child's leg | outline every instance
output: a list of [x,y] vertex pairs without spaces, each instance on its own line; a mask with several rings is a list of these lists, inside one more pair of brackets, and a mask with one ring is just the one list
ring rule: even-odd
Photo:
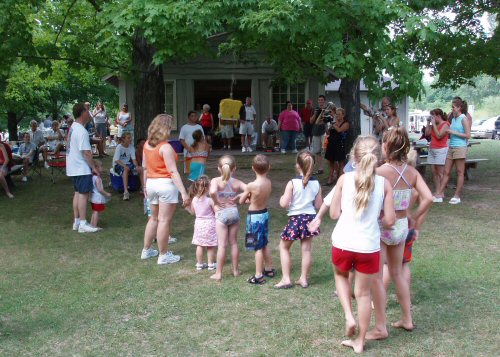
[[203,264],[203,258],[204,248],[201,246],[197,246],[196,249],[196,258],[197,264]]
[[345,317],[345,334],[348,336],[352,336],[355,334],[356,322],[352,311],[351,294],[351,286],[349,282],[349,272],[345,272],[335,267],[334,269],[335,283],[338,297],[341,304],[343,308]]
[[91,221],[91,225],[95,227],[97,227],[99,216],[99,212],[95,211],[92,212]]
[[291,279],[290,275],[291,269],[291,264],[290,249],[294,241],[281,240],[280,245],[280,257],[282,269],[282,278],[279,283],[274,286],[279,287],[286,285],[291,285]]
[[267,245],[262,249],[262,250],[264,262],[264,268],[269,271],[272,269],[272,262],[270,250]]
[[159,205],[157,204],[150,204],[151,216],[148,220],[145,231],[144,238],[144,249],[148,249],[151,248],[152,243],[154,239],[155,239],[157,235],[158,221]]
[[365,336],[369,326],[371,314],[371,304],[370,291],[374,278],[376,274],[364,274],[356,271],[355,284],[355,293],[358,312],[359,333],[357,339],[343,341],[342,344],[353,348],[355,353],[359,353],[363,352],[365,341]]
[[409,263],[403,263],[403,275],[405,279],[407,282],[409,288],[411,293],[411,271]]
[[215,263],[216,259],[216,252],[215,247],[207,247],[207,258],[208,264],[211,264]]
[[387,256],[389,272],[394,283],[395,284],[398,300],[402,310],[402,319],[392,324],[393,327],[403,328],[407,330],[412,330],[413,326],[411,312],[411,307],[409,286],[402,273],[402,265],[404,246],[404,241],[398,245],[394,246],[387,246]]
[[263,276],[264,260],[263,248],[255,251],[255,265],[256,263],[255,277],[259,278]]
[[209,278],[217,280],[221,280],[224,263],[226,252],[226,248],[228,243],[228,239],[229,231],[228,226],[224,224],[217,220],[216,221],[216,232],[218,241],[217,262],[216,272]]
[[391,279],[389,271],[388,266],[387,264],[384,264],[383,269],[383,283],[386,293],[391,282]]
[[238,276],[242,274],[239,270],[239,251],[237,243],[237,237],[239,226],[239,222],[238,222],[234,224],[233,224],[228,227],[229,233],[228,239],[231,247],[232,264],[233,274],[234,276]]
[[366,339],[384,339],[388,337],[388,334],[386,324],[386,294],[383,283],[383,268],[386,258],[387,247],[385,243],[381,242],[380,245],[380,269],[378,274],[376,274],[372,285],[371,290],[375,313],[375,327],[366,333]]
[[312,248],[312,238],[302,239],[301,242],[302,261],[301,268],[301,275],[299,279],[295,282],[303,287],[308,287],[308,277],[311,269],[312,261],[311,246]]

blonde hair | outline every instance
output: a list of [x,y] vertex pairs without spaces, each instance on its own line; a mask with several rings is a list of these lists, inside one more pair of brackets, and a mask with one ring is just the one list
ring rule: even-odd
[[388,161],[399,161],[403,162],[407,160],[407,156],[409,151],[411,147],[409,138],[405,128],[401,126],[402,127],[394,128],[385,132],[383,136],[382,141],[385,145],[386,159]]
[[161,142],[167,140],[170,135],[171,130],[172,126],[173,117],[167,114],[160,114],[155,117],[151,123],[148,128],[148,143],[151,147],[155,147]]
[[218,166],[221,172],[221,176],[223,180],[223,182],[227,182],[231,178],[231,174],[234,169],[235,169],[236,165],[234,157],[230,155],[224,155],[219,159],[218,164]]
[[201,175],[189,188],[188,194],[191,199],[195,197],[201,197],[206,193],[209,188],[210,184],[210,180],[208,176],[206,175]]
[[354,143],[353,152],[354,159],[356,163],[355,184],[356,193],[354,198],[354,202],[356,209],[356,213],[358,216],[368,207],[370,196],[374,189],[375,185],[375,174],[379,159],[381,155],[381,151],[380,146],[376,138],[372,136],[359,136]]
[[103,164],[101,160],[95,159],[94,161],[94,165],[97,167],[103,168]]
[[314,155],[310,152],[306,150],[303,150],[298,153],[296,160],[296,162],[302,172],[303,176],[302,181],[304,187],[306,187],[312,175],[313,170],[314,168],[315,160]]

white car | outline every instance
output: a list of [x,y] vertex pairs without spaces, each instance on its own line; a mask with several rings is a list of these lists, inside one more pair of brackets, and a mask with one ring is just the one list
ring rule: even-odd
[[477,122],[473,123],[472,127],[471,128],[471,137],[474,138],[493,138],[494,134],[496,117],[494,117],[487,119],[483,119]]

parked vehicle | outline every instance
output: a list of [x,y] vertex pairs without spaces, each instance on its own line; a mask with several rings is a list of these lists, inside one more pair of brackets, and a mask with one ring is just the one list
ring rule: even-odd
[[483,119],[473,124],[471,128],[471,137],[474,138],[482,138],[486,139],[491,138],[493,139],[496,133],[495,132],[495,122],[497,121],[497,117],[493,117],[488,119]]
[[498,116],[495,122],[495,129],[493,135],[494,139],[496,140],[500,140],[500,116]]

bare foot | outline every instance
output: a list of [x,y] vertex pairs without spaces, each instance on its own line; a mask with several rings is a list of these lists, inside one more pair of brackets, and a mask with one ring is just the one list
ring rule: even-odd
[[365,338],[367,340],[380,340],[384,339],[388,337],[388,334],[387,329],[381,330],[380,330],[377,328],[373,328],[373,329],[367,332]]
[[233,276],[237,277],[241,275],[241,271],[239,270],[234,270],[233,272]]
[[303,288],[307,288],[309,287],[308,282],[301,279],[299,279],[294,282],[295,285],[299,285]]
[[280,281],[278,284],[274,285],[274,288],[277,289],[289,289],[293,287],[293,285],[289,282]]
[[392,322],[391,326],[397,328],[401,328],[407,331],[412,331],[414,327],[412,322],[406,323],[401,320],[398,321],[393,323]]
[[210,279],[216,280],[214,281],[218,281],[220,282],[222,278],[223,277],[219,274],[216,273],[212,275],[211,274]]
[[364,346],[362,342],[357,339],[355,340],[345,340],[341,342],[342,345],[353,348],[354,352],[359,354],[363,352],[364,348]]
[[13,197],[14,199],[14,195],[10,193],[7,193],[7,196],[12,199]]
[[356,322],[353,318],[353,320],[346,320],[345,325],[345,333],[347,337],[349,337],[354,336],[354,335],[356,331]]

